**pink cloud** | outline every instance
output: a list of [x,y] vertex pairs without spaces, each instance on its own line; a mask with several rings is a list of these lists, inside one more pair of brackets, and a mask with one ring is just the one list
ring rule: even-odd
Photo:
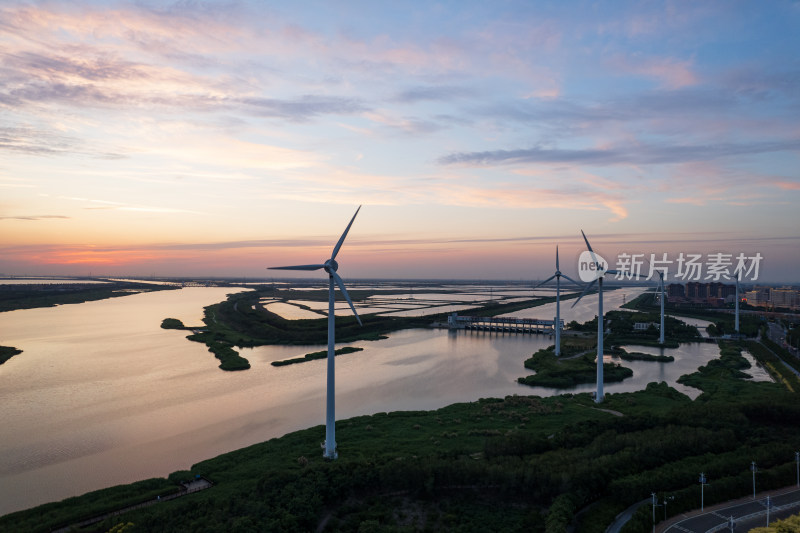
[[661,87],[668,89],[678,89],[696,84],[700,81],[692,68],[692,62],[668,57],[644,57],[639,55],[631,56],[618,55],[609,61],[609,65],[621,73],[655,79]]

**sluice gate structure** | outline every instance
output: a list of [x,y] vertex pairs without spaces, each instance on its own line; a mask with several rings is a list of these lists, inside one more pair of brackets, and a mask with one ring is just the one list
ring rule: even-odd
[[[448,318],[447,327],[450,329],[505,332],[525,334],[554,334],[556,321],[525,318],[501,317],[462,316],[457,313],[452,313]],[[560,325],[562,331],[564,328],[564,322],[562,319]]]

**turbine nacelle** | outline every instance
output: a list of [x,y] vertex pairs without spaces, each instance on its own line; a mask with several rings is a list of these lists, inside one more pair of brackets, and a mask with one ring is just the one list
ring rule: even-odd
[[331,275],[335,273],[338,269],[338,262],[333,259],[330,259],[325,262],[323,267],[326,272]]

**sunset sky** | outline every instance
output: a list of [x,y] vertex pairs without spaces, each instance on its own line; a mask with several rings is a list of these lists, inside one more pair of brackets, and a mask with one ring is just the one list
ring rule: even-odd
[[762,255],[759,281],[800,283],[800,1],[566,2],[562,1],[426,2],[86,1],[0,2],[0,273],[18,275],[274,276],[266,266],[323,262],[359,204],[363,206],[338,259],[344,278],[458,278],[529,280],[551,275],[557,244],[565,273],[576,273],[584,229],[595,249],[611,262],[621,253]]

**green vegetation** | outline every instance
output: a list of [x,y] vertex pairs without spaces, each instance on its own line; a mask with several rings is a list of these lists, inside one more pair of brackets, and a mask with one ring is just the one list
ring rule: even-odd
[[[610,311],[605,314],[611,333],[606,340],[610,344],[618,345],[633,344],[652,346],[661,346],[659,342],[660,332],[655,325],[660,324],[660,312],[640,312]],[[665,347],[677,348],[681,342],[696,342],[702,338],[695,326],[691,326],[671,316],[665,316]],[[647,323],[652,325],[645,330],[634,330],[635,323]]]
[[[794,450],[800,443],[800,410],[795,397],[775,384],[744,382],[734,377],[715,374],[713,378],[725,380],[736,397],[719,402],[714,391],[707,391],[695,402],[663,384],[650,384],[645,391],[608,395],[603,407],[623,413],[622,418],[594,409],[588,394],[544,398],[515,396],[454,405],[431,412],[382,413],[338,422],[339,460],[324,462],[319,449],[321,425],[202,462],[181,476],[202,474],[216,482],[215,488],[104,521],[103,532],[120,523],[134,523],[133,531],[314,531],[324,522],[324,531],[484,531],[487,523],[502,531],[562,531],[572,522],[576,510],[594,504],[575,524],[577,533],[603,531],[615,513],[656,490],[676,496],[669,509],[670,514],[688,511],[697,505],[696,475],[704,470],[714,482],[714,490],[706,493],[707,505],[750,493],[749,462],[757,460],[762,474],[758,484],[766,490],[794,482]],[[96,498],[90,495],[0,518],[0,528],[40,531],[102,511],[77,512]],[[650,508],[637,515],[630,531],[650,530]],[[70,511],[70,519],[62,520],[53,510]],[[128,487],[108,489],[108,495]]]
[[173,318],[166,318],[162,321],[161,328],[166,329],[176,329],[180,330],[187,329],[184,325],[181,320]]
[[639,352],[628,352],[621,348],[617,348],[610,352],[624,360],[629,361],[637,360],[655,362],[674,362],[674,357],[670,355],[657,355]]
[[[597,363],[595,353],[589,353],[569,359],[555,357],[553,345],[538,351],[523,363],[525,367],[536,372],[536,374],[517,378],[519,383],[531,386],[539,386],[557,388],[568,388],[585,383],[592,383],[596,381]],[[603,382],[616,382],[621,381],[633,375],[633,370],[610,363],[603,363]]]
[[9,360],[12,356],[22,353],[22,351],[14,347],[0,346],[0,364],[2,364]]
[[[321,359],[325,359],[327,356],[327,350],[310,353],[300,357],[275,361],[271,363],[274,366],[283,366]],[[335,356],[357,352],[363,350],[363,348],[357,347],[347,346],[334,351]]]
[[785,520],[779,520],[771,524],[767,527],[760,527],[751,529],[749,533],[795,533],[800,531],[800,514],[786,518]]
[[[145,480],[130,484],[117,486],[92,492],[60,501],[39,506],[32,510],[13,513],[0,517],[0,530],[9,531],[43,532],[62,527],[114,510],[123,508],[177,492],[180,486],[170,475],[170,479],[157,478]],[[112,526],[108,526],[101,531],[107,531]]]
[[[788,389],[795,392],[800,392],[800,379],[790,370],[784,365],[782,360],[768,347],[755,341],[747,341],[745,345],[750,353],[764,366],[772,378],[781,383]],[[787,361],[797,362],[791,359],[784,358],[783,361]]]
[[[201,474],[216,483],[214,488],[107,519],[93,528],[104,532],[119,524],[135,523],[130,532],[187,531],[485,531],[488,523],[495,531],[563,531],[572,526],[577,533],[602,532],[619,511],[655,492],[674,495],[667,512],[674,515],[698,507],[697,473],[706,472],[714,487],[705,494],[707,506],[751,493],[750,461],[759,463],[759,489],[766,490],[794,484],[794,452],[800,444],[800,407],[796,395],[780,384],[741,380],[748,363],[740,356],[742,345],[728,341],[721,346],[722,355],[684,380],[703,391],[695,402],[664,384],[650,383],[644,392],[609,394],[601,407],[624,415],[620,417],[596,408],[588,393],[545,398],[512,396],[453,405],[435,411],[381,413],[337,422],[339,460],[326,462],[318,446],[325,429],[317,426],[201,462],[187,472],[174,473],[172,480]],[[112,502],[137,492],[127,485],[0,518],[0,530],[43,531],[121,506]],[[650,531],[652,511],[647,506],[636,513],[626,532]],[[149,481],[159,488],[176,485],[168,480]]]
[[800,360],[786,349],[771,340],[764,335],[761,340],[764,346],[776,355],[784,362],[799,372],[800,372]]
[[7,311],[45,307],[52,307],[58,305],[80,303],[130,295],[137,293],[164,290],[171,290],[179,288],[175,286],[122,281],[111,281],[102,284],[92,283],[82,283],[77,279],[74,283],[54,284],[42,284],[0,285],[0,312]]

